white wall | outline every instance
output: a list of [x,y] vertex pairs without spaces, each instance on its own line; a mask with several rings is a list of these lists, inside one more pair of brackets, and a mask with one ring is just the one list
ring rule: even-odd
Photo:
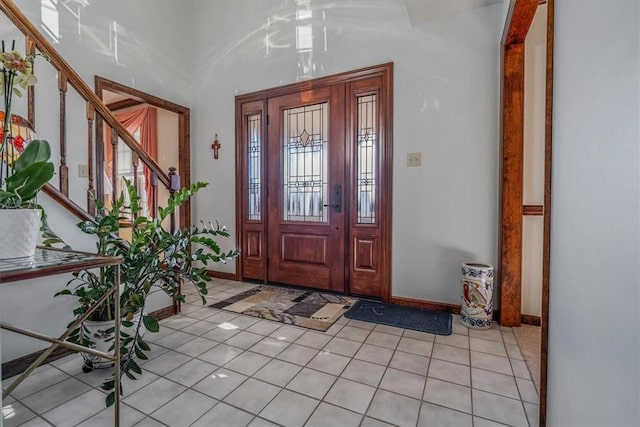
[[[314,70],[304,73],[302,55],[296,51],[296,3],[292,1],[267,2],[194,0],[193,33],[194,92],[192,108],[192,147],[193,178],[213,183],[206,191],[210,196],[195,202],[195,213],[201,217],[215,217],[235,231],[234,96],[297,81],[391,61],[395,62],[393,214],[393,295],[454,303],[459,303],[460,262],[467,260],[495,263],[497,250],[498,92],[499,39],[502,29],[502,6],[498,4],[465,12],[454,17],[412,27],[403,0],[356,1],[312,1],[314,34],[313,57]],[[422,152],[422,168],[406,168],[407,152]],[[219,160],[213,161],[209,142],[217,132],[222,146]],[[268,52],[264,42],[268,33],[270,42]],[[230,263],[225,271],[234,271],[235,264]]]
[[178,168],[178,120],[178,114],[163,109],[157,108],[157,123],[158,163],[164,171],[168,171],[169,167],[173,167]]
[[548,426],[636,426],[640,417],[640,335],[638,331],[640,295],[640,131],[640,42],[640,3],[636,0],[564,0],[556,2],[555,34],[552,207],[549,341]]
[[[546,88],[546,21],[547,7],[545,3],[538,7],[525,41],[524,153],[523,200],[523,205],[544,205],[544,163]],[[541,316],[543,235],[543,218],[539,216],[523,216],[522,269],[522,314]]]
[[[556,26],[550,328],[549,345],[548,424],[554,426],[636,425],[639,418],[640,337],[638,333],[640,209],[639,96],[639,3],[635,0],[564,0],[556,2]],[[458,302],[458,264],[463,258],[496,262],[498,40],[504,18],[504,8],[494,6],[414,28],[409,25],[401,1],[343,2],[327,12],[328,52],[316,52],[317,76],[393,60],[396,64],[394,194],[397,208],[412,200],[412,209],[394,209],[394,295]],[[193,17],[189,3],[152,0],[94,0],[81,14],[81,34],[77,36],[77,22],[68,11],[60,10],[60,50],[92,86],[93,72],[186,105],[193,95],[194,179],[210,180],[209,201],[199,203],[195,213],[233,226],[234,207],[233,95],[295,81],[299,76],[293,37],[293,2],[210,1],[194,0]],[[51,322],[48,311],[50,289],[31,289],[34,299],[1,297],[0,308],[3,319],[9,303],[24,307],[41,300],[39,319],[44,325]],[[108,21],[116,20],[123,34],[118,63],[109,52]],[[405,169],[405,152],[422,151],[423,168]],[[290,47],[274,48],[266,56],[264,42],[266,18],[271,19],[273,43]],[[28,11],[34,22],[39,22],[41,2],[19,0],[18,5]],[[219,161],[213,162],[208,142],[216,131],[223,145]],[[167,22],[190,31],[167,31]],[[193,60],[193,93],[187,76]],[[423,194],[422,200],[409,199],[417,189]],[[8,346],[3,335],[3,361]],[[62,226],[71,234],[72,224]],[[153,8],[151,19],[144,11]]]
[[[178,156],[178,114],[166,110],[157,108],[157,121],[158,163],[164,171],[168,171],[169,167],[175,167],[180,175]],[[170,196],[169,190],[160,184],[158,187],[158,196],[159,206],[166,207],[167,201]],[[176,222],[179,222],[179,212],[176,212]],[[170,221],[167,218],[166,222]]]
[[[497,234],[496,208],[498,141],[497,131],[498,43],[503,18],[501,5],[477,9],[447,19],[411,27],[403,0],[314,2],[315,70],[305,73],[300,66],[295,46],[295,2],[212,1],[176,2],[168,0],[97,0],[78,11],[66,9],[62,2],[20,0],[15,2],[92,88],[95,73],[186,106],[192,101],[193,180],[205,180],[212,184],[194,201],[194,221],[217,219],[234,230],[234,95],[389,61],[395,61],[394,206],[404,206],[412,199],[413,210],[395,208],[393,227],[393,295],[456,303],[459,299],[459,262],[472,259],[495,263]],[[52,100],[50,104],[38,104],[36,123],[39,137],[48,139],[56,152],[58,144],[57,113],[49,114],[57,104],[57,77],[47,64],[36,64],[39,80],[36,96]],[[69,174],[76,175],[78,164],[86,164],[84,104],[70,89],[68,96]],[[51,223],[63,237],[73,236],[75,220],[51,208]],[[74,179],[70,193],[79,204],[86,200],[86,182]],[[423,152],[423,167],[407,169],[405,165],[406,152]],[[52,325],[65,324],[53,310],[40,310],[38,321]],[[219,161],[214,161],[209,144],[217,131],[222,145]],[[268,20],[271,45],[267,55],[264,39]],[[3,345],[3,360],[14,358],[14,352]],[[0,31],[5,39],[12,37],[7,25]],[[20,347],[19,354],[35,351],[32,347]],[[327,32],[326,52],[321,35],[324,27]],[[223,243],[227,249],[236,245],[233,238]],[[33,302],[32,293],[28,292],[20,297]],[[425,195],[416,202],[415,193]],[[233,262],[225,270],[233,271]]]
[[[96,74],[174,102],[187,105],[191,99],[190,34],[186,31],[167,31],[167,28],[188,28],[191,17],[191,3],[177,4],[172,0],[140,0],[133,2],[122,0],[94,0],[83,7],[71,2],[48,0],[32,1],[18,0],[14,2],[92,89]],[[78,165],[87,165],[85,103],[70,87],[67,96],[67,163],[70,175],[76,178],[70,182],[71,199],[85,206],[87,180],[77,179]],[[53,68],[40,59],[36,63],[36,74],[39,80],[36,90],[36,128],[39,136],[52,142],[53,159],[59,159],[58,101],[57,74]],[[24,42],[1,15],[0,33],[3,40],[16,39],[16,46],[22,51]],[[40,102],[46,98],[50,102]]]
[[[189,58],[190,32],[181,30],[189,27],[192,3],[172,0],[92,0],[84,7],[79,7],[80,14],[78,19],[76,2],[66,2],[51,0],[15,0],[17,5],[43,34],[47,35],[56,48],[90,86],[94,88],[94,76],[98,74],[121,83],[178,103],[188,104],[191,94],[189,89],[191,72]],[[72,4],[69,9],[64,3]]]
[[[191,13],[190,3],[179,4],[171,0],[94,0],[80,10],[80,20],[61,1],[41,0],[16,0],[18,6],[92,88],[96,74],[172,101],[188,105],[191,96],[190,85],[190,35],[188,31],[166,31],[169,27],[173,29],[189,28]],[[4,285],[0,291],[0,319],[46,333],[58,335],[70,319],[71,305],[60,298],[53,299],[53,294],[64,287],[70,275],[63,275],[47,280],[33,280]],[[56,160],[59,145],[57,76],[48,64],[39,59],[36,65],[36,74],[40,81],[36,87],[37,104],[36,121],[38,136],[51,142]],[[77,174],[77,164],[87,164],[85,105],[70,89],[67,98],[68,163],[70,175]],[[94,251],[96,246],[75,229],[77,219],[43,197],[41,201],[48,211],[50,226],[76,249]],[[2,331],[2,362],[45,348],[46,344]],[[71,181],[70,193],[75,201],[84,206],[86,202],[86,181],[75,179]],[[3,15],[0,30],[2,40],[16,39],[16,47],[23,51],[23,39],[17,37]],[[154,297],[150,302],[150,311],[170,305],[170,298]],[[115,32],[118,32],[117,59],[115,53]]]
[[[0,320],[42,333],[58,336],[63,332],[68,322],[73,318],[72,314],[73,304],[59,297],[53,298],[54,294],[65,287],[65,283],[70,279],[71,275],[61,275],[43,280],[36,279],[2,284],[0,288]],[[95,245],[82,236],[82,232],[74,230],[74,224],[78,219],[69,215],[59,206],[45,197],[40,197],[39,202],[47,209],[50,225],[70,244],[80,250],[95,251]],[[0,333],[0,340],[2,344],[1,361],[5,362],[48,347],[48,344],[3,330]]]

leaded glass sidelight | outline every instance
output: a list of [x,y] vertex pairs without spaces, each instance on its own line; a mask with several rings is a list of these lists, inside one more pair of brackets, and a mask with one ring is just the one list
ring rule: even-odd
[[256,114],[248,116],[247,121],[247,130],[248,150],[247,154],[248,174],[248,196],[247,219],[261,221],[261,118],[260,114]]
[[327,198],[328,176],[328,102],[314,105],[283,110],[283,220],[288,221],[327,222],[327,209],[322,206]]
[[357,173],[356,177],[357,203],[356,222],[362,224],[373,224],[377,222],[376,213],[377,174],[376,161],[377,139],[378,134],[377,121],[377,96],[373,94],[371,95],[361,96],[357,97],[357,131],[356,135],[357,141],[356,157]]

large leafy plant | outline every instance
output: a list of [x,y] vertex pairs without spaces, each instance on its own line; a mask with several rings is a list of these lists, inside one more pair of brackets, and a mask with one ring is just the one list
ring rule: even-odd
[[[120,282],[124,287],[118,302],[108,298],[91,316],[90,320],[114,320],[115,304],[120,304],[123,315],[121,326],[129,328],[129,332],[121,331],[121,373],[134,380],[142,372],[135,358],[146,360],[150,347],[141,334],[142,326],[151,333],[159,331],[159,323],[145,312],[147,297],[154,292],[162,292],[183,303],[186,297],[181,292],[181,283],[191,283],[206,304],[207,284],[211,279],[206,273],[206,265],[211,262],[222,262],[238,256],[238,250],[222,251],[214,237],[230,237],[225,228],[210,223],[169,232],[162,224],[180,206],[207,184],[199,182],[174,193],[166,208],[159,207],[159,217],[138,216],[142,209],[137,191],[131,183],[126,181],[127,200],[122,193],[106,211],[99,203],[99,213],[95,219],[81,222],[77,225],[84,233],[96,236],[98,254],[123,257],[120,267]],[[80,317],[114,285],[117,267],[105,267],[99,271],[87,270],[76,272],[65,289],[55,295],[72,295],[77,297],[78,305],[73,311],[76,318]],[[82,345],[92,345],[86,327],[82,326],[71,333],[69,340]],[[132,217],[130,241],[119,236],[122,222]],[[102,388],[110,392],[107,397],[107,406],[114,402],[114,377],[104,382]],[[133,323],[134,314],[142,314],[142,322]],[[115,327],[105,332],[113,334]]]

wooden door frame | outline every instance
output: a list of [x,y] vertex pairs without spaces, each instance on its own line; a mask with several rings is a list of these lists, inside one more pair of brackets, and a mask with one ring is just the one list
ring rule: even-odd
[[[106,105],[112,111],[127,108],[142,104],[146,104],[178,114],[178,170],[182,187],[189,187],[191,183],[190,144],[190,109],[155,96],[96,75],[95,80],[95,90],[98,97],[103,100],[104,90],[126,96],[126,99]],[[188,200],[179,209],[180,228],[191,226],[191,204]],[[104,142],[100,132],[96,140],[98,154],[102,152]],[[97,180],[98,192],[101,187],[102,176],[98,173]],[[101,133],[102,125],[98,122],[96,127]]]
[[[381,248],[383,262],[380,267],[381,283],[381,300],[390,302],[392,289],[391,282],[392,200],[393,120],[393,62],[378,65],[286,85],[242,95],[236,96],[236,177],[242,177],[246,176],[245,160],[242,145],[243,114],[242,105],[251,103],[255,106],[254,111],[261,114],[262,121],[267,122],[267,100],[271,98],[320,88],[342,83],[348,83],[377,76],[381,77],[388,91],[382,99],[381,111],[382,119],[380,125],[380,142],[383,154],[379,160],[378,165],[380,171],[381,199],[379,204],[380,226],[382,231]],[[236,182],[236,245],[241,248],[244,234],[243,201],[244,188],[243,187],[244,179],[238,178]],[[236,261],[235,280],[242,280],[243,260],[240,256]],[[346,272],[345,291],[349,292],[349,276]],[[262,135],[263,146],[268,146],[267,135]],[[265,167],[262,167],[262,182],[266,182]],[[348,253],[346,258],[351,262],[352,253]],[[266,269],[263,281],[267,282]],[[349,252],[349,244],[345,248]]]
[[520,326],[522,316],[521,311],[522,220],[524,208],[522,204],[524,147],[524,44],[527,33],[539,4],[547,3],[546,50],[545,150],[543,220],[544,223],[542,281],[541,336],[540,363],[541,361],[540,385],[539,423],[542,427],[546,425],[549,300],[551,204],[552,128],[553,94],[554,9],[554,0],[511,0],[502,40],[502,82],[501,105],[502,115],[501,144],[501,216],[499,261],[500,271],[501,293],[500,321],[503,326]]

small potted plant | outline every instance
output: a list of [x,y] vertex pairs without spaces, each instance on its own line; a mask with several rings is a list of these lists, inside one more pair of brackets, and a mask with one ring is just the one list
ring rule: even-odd
[[49,161],[51,152],[48,142],[43,140],[27,140],[21,135],[12,135],[12,123],[20,117],[11,115],[13,95],[21,96],[24,89],[36,83],[37,79],[32,73],[33,65],[36,55],[22,56],[18,51],[5,52],[3,41],[0,56],[0,90],[4,99],[3,125],[0,131],[0,234],[2,238],[0,245],[0,258],[8,258],[34,256],[39,230],[42,230],[46,237],[48,229],[43,209],[38,205],[36,198],[40,190],[54,175],[54,164]]
[[25,149],[12,165],[12,173],[4,179],[0,188],[0,233],[3,243],[0,244],[0,258],[9,258],[33,256],[44,216],[42,209],[36,202],[36,197],[41,188],[54,176],[54,165],[49,161],[50,149],[46,140],[33,140]]
[[[211,279],[206,273],[205,266],[210,262],[223,262],[238,256],[238,250],[222,251],[214,238],[230,236],[225,228],[209,224],[171,231],[165,229],[161,223],[207,183],[198,182],[173,194],[166,208],[159,208],[159,217],[155,218],[139,215],[142,209],[136,188],[125,179],[127,198],[122,194],[112,202],[108,211],[98,202],[98,214],[94,220],[80,222],[78,226],[84,233],[97,237],[97,252],[102,255],[123,257],[120,267],[105,267],[99,271],[87,270],[74,273],[74,278],[69,281],[66,288],[55,295],[74,295],[79,303],[73,311],[77,319],[110,289],[115,282],[116,271],[120,271],[121,294],[120,301],[109,299],[92,314],[90,320],[110,323],[98,325],[99,333],[89,331],[87,322],[71,333],[69,340],[85,346],[91,346],[104,351],[113,351],[115,325],[114,312],[115,303],[120,305],[123,314],[121,337],[121,373],[132,379],[142,372],[135,359],[148,359],[145,353],[151,349],[144,339],[145,330],[153,333],[159,330],[159,323],[145,312],[147,298],[154,292],[161,292],[182,302],[186,300],[181,291],[181,284],[188,283],[193,285],[206,304],[207,284]],[[114,379],[110,378],[101,387],[110,392],[107,397],[107,405],[112,405],[114,398]],[[129,241],[119,235],[122,221],[130,219],[131,236]],[[111,365],[84,355],[86,369]],[[101,349],[96,336],[101,336],[106,343]]]

